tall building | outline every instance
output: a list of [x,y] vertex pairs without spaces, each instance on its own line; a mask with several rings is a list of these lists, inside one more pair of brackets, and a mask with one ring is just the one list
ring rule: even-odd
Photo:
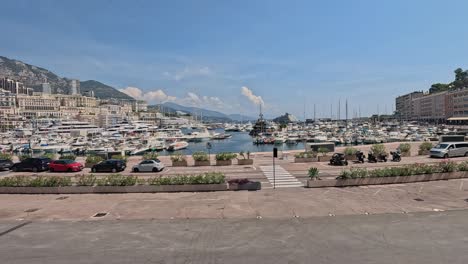
[[448,92],[447,97],[448,106],[447,107],[447,115],[449,116],[448,121],[456,121],[458,122],[463,121],[464,124],[468,119],[468,87],[463,89],[459,89]]
[[396,105],[395,109],[397,117],[401,119],[402,120],[411,120],[414,115],[413,110],[413,105],[412,103],[414,99],[418,98],[423,96],[423,92],[419,91],[415,92],[414,92],[397,97],[395,101]]
[[448,108],[447,91],[444,92],[428,94],[425,94],[412,100],[412,120],[426,121],[431,122],[436,122],[440,123],[445,122],[448,117]]
[[71,81],[71,86],[70,93],[71,95],[75,95],[80,94],[80,84],[79,80],[74,79],[72,80]]
[[42,93],[44,94],[48,94],[48,95],[52,94],[52,91],[50,83],[45,82],[45,83],[42,84]]

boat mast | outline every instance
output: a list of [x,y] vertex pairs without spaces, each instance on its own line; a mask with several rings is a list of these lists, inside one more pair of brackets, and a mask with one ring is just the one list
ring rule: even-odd
[[341,116],[341,102],[339,98],[338,107],[338,120],[339,122],[341,118],[340,114]]

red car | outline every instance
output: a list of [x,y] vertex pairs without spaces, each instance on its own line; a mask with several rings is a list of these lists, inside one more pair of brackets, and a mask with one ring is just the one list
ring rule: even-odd
[[49,168],[50,172],[77,172],[82,170],[84,166],[80,163],[73,160],[56,160],[51,162],[50,161]]

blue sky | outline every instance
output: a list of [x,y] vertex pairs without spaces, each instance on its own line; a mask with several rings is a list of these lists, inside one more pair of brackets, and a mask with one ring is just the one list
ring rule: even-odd
[[[458,67],[466,68],[468,63],[468,39],[466,17],[468,1],[403,0],[381,1],[306,1],[248,0],[228,1],[213,0],[171,1],[25,1],[2,1],[0,54],[49,69],[60,75],[84,80],[93,79],[101,81],[153,102],[170,101],[233,113],[257,115],[259,96],[265,102],[265,111],[270,117],[287,111],[303,118],[304,106],[307,118],[313,115],[313,105],[316,104],[317,116],[329,116],[331,103],[335,116],[339,98],[349,101],[350,115],[360,107],[362,115],[393,110],[395,96],[414,90],[427,90],[434,82],[447,82],[453,79],[453,70]],[[252,93],[250,99],[240,92],[245,85]]]

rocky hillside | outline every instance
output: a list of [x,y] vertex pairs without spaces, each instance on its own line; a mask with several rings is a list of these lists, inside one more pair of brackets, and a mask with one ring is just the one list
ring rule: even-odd
[[[0,77],[8,77],[23,82],[28,87],[32,87],[37,91],[41,91],[42,83],[46,81],[50,83],[52,88],[53,93],[69,94],[71,85],[71,79],[60,77],[46,69],[15,60],[0,56]],[[80,82],[81,92],[89,91],[93,90],[97,98],[107,98],[128,99],[133,100],[133,98],[123,93],[112,87],[93,80]]]
[[94,91],[95,96],[98,98],[113,98],[120,99],[133,100],[135,99],[131,97],[124,93],[123,93],[112,87],[97,81],[91,80],[87,80],[89,81],[80,82],[80,87],[82,94],[86,91]]

